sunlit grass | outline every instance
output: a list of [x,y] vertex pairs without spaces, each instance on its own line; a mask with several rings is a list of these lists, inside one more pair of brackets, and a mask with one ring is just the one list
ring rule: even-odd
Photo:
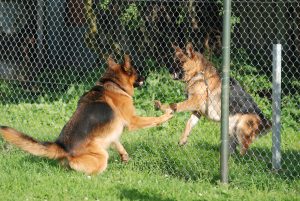
[[[0,138],[0,200],[149,200],[153,201],[186,200],[299,200],[300,185],[299,178],[300,139],[299,131],[289,128],[286,123],[282,130],[282,171],[276,173],[271,170],[271,134],[266,135],[255,142],[245,157],[235,154],[230,157],[230,185],[221,185],[219,181],[219,155],[220,133],[219,124],[203,118],[192,132],[187,145],[181,148],[177,144],[189,115],[188,113],[175,114],[173,119],[161,126],[132,132],[125,131],[122,140],[130,156],[130,161],[126,164],[121,163],[118,155],[114,150],[110,150],[109,168],[103,174],[91,177],[60,167],[56,161],[35,157],[21,151],[6,143]],[[0,124],[14,127],[40,140],[54,140],[58,135],[61,129],[75,109],[79,95],[83,93],[86,87],[74,87],[65,92],[55,92],[56,100],[51,100],[39,97],[34,103],[30,102],[12,103],[3,101],[0,105]],[[183,84],[170,79],[167,72],[150,74],[144,87],[136,91],[135,100],[138,114],[145,116],[157,116],[162,113],[153,109],[153,100],[158,99],[164,102],[176,102],[185,99]],[[19,97],[16,92],[15,98]]]

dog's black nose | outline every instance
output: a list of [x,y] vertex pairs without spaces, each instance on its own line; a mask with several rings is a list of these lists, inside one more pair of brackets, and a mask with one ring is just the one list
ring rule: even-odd
[[144,83],[144,79],[145,81],[144,77],[141,76],[140,75],[136,81],[135,80],[134,87],[139,87],[143,85]]

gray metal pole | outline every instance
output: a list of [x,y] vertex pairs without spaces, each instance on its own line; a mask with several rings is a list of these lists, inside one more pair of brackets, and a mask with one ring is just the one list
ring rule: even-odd
[[231,26],[230,22],[231,14],[231,0],[224,0],[223,12],[223,26],[222,57],[222,84],[221,117],[221,146],[220,161],[220,165],[221,183],[228,183],[228,169],[229,147],[228,143],[229,123],[229,87],[230,65],[230,36]]
[[274,44],[273,47],[273,64],[272,94],[272,112],[273,110],[272,119],[272,166],[274,170],[278,170],[281,169],[281,136],[280,131],[281,125],[280,121],[281,111],[281,52],[282,48],[281,44]]

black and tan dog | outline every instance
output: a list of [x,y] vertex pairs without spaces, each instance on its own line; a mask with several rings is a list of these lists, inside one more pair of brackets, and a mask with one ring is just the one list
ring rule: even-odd
[[5,140],[30,153],[37,156],[41,156],[59,160],[73,169],[79,171],[89,174],[93,174],[102,172],[106,169],[108,161],[108,154],[107,150],[111,144],[117,149],[123,161],[128,161],[128,154],[119,140],[125,126],[130,130],[148,127],[156,126],[166,121],[172,117],[170,112],[158,117],[142,117],[135,115],[135,110],[132,98],[134,91],[134,86],[138,85],[141,81],[135,69],[131,66],[131,62],[129,56],[125,55],[125,60],[123,65],[118,64],[110,57],[108,60],[108,68],[104,75],[94,87],[80,98],[77,108],[71,118],[66,124],[55,142],[39,142],[31,137],[20,132],[12,128],[1,126],[0,132]]
[[[174,46],[175,50],[175,56],[178,63],[184,71],[184,75],[183,79],[186,84],[186,90],[188,95],[188,99],[179,103],[174,103],[169,105],[160,103],[160,101],[156,101],[155,106],[162,110],[171,109],[176,112],[190,111],[192,114],[187,123],[179,143],[181,145],[185,144],[192,128],[196,125],[199,119],[202,115],[207,117],[212,120],[216,121],[220,121],[221,115],[221,77],[216,69],[201,53],[194,51],[192,44],[188,43],[186,47],[186,53],[178,47]],[[230,100],[229,107],[230,113],[229,122],[230,148],[231,152],[235,151],[237,144],[240,144],[240,153],[245,154],[250,145],[256,137],[271,127],[271,122],[266,119],[262,112],[249,94],[245,92],[237,81],[231,78],[230,81]]]

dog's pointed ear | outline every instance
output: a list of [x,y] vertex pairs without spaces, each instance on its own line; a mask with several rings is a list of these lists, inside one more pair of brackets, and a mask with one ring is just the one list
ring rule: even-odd
[[127,72],[131,71],[131,60],[129,55],[127,54],[125,54],[124,57],[124,64],[123,69],[124,67],[125,72]]
[[175,52],[175,57],[177,58],[182,62],[186,62],[188,58],[184,53],[182,49],[177,46],[176,47],[173,43],[172,46],[174,48]]
[[192,43],[188,42],[186,46],[186,51],[188,55],[188,57],[193,58],[195,56],[194,49]]
[[107,63],[110,69],[111,67],[112,69],[116,67],[117,65],[117,64],[113,58],[112,55],[109,55],[107,61]]

